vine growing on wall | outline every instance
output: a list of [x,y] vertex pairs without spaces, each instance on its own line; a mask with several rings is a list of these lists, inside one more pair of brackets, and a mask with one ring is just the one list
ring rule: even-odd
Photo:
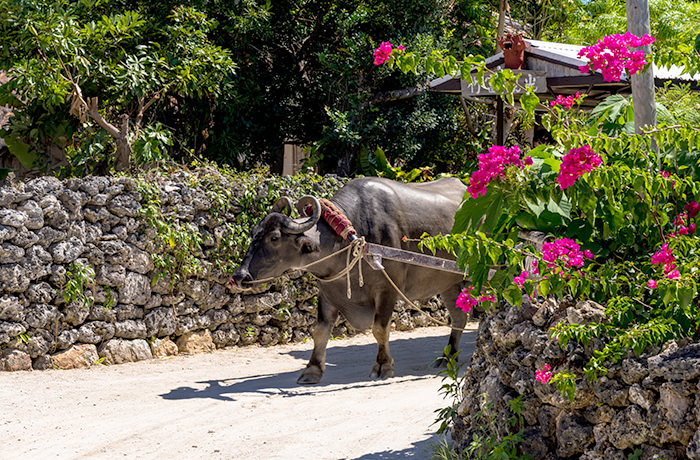
[[84,308],[90,308],[94,303],[94,295],[93,291],[95,283],[95,273],[93,268],[88,264],[84,264],[77,260],[69,265],[66,272],[66,281],[63,290],[64,301],[69,304],[75,303]]
[[[137,179],[137,190],[142,196],[140,215],[147,227],[153,234],[153,246],[150,250],[156,273],[155,282],[160,278],[168,279],[172,288],[177,282],[192,277],[203,276],[209,268],[226,273],[234,272],[250,243],[250,231],[270,210],[273,203],[284,193],[296,198],[306,194],[312,194],[320,198],[329,198],[342,185],[340,180],[328,180],[314,174],[301,173],[295,176],[282,177],[273,175],[266,169],[239,172],[226,167],[219,167],[213,164],[200,162],[195,164],[200,172],[188,176],[186,184],[189,188],[202,192],[208,202],[208,216],[211,220],[209,227],[218,229],[213,235],[199,226],[182,221],[164,205],[162,192],[156,181],[142,177]],[[205,242],[209,238],[214,238],[213,247],[209,247]],[[205,257],[213,264],[210,268],[203,262]]]

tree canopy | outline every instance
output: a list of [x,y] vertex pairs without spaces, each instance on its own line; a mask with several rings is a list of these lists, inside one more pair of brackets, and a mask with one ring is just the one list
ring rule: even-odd
[[[380,149],[392,163],[408,167],[433,166],[439,171],[459,170],[487,147],[489,125],[483,122],[484,107],[469,106],[481,125],[470,125],[457,98],[425,92],[426,75],[404,74],[372,65],[372,51],[387,39],[418,52],[441,48],[457,56],[472,53],[486,55],[494,53],[498,0],[279,0],[201,0],[184,3],[180,0],[0,0],[0,66],[12,79],[0,88],[0,104],[10,104],[14,114],[0,136],[26,167],[63,168],[69,174],[81,174],[168,160],[186,161],[197,156],[236,166],[279,163],[285,142],[309,146],[313,162],[326,172],[363,172],[358,160]],[[626,31],[624,0],[525,0],[511,3],[505,14],[530,37],[584,44],[594,43],[602,34]],[[689,0],[651,0],[651,10],[656,59],[661,64],[681,63],[691,70],[698,70],[694,24],[698,24],[699,4]]]

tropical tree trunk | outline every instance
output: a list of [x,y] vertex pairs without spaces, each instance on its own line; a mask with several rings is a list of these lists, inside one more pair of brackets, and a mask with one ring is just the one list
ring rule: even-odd
[[129,116],[125,114],[121,115],[120,119],[121,128],[117,127],[103,118],[99,112],[98,105],[99,101],[97,97],[87,98],[87,101],[83,98],[81,88],[71,80],[69,80],[73,88],[70,114],[83,121],[88,117],[92,119],[95,123],[107,132],[114,141],[116,146],[116,162],[115,166],[116,170],[121,171],[129,169],[132,147],[129,141]]

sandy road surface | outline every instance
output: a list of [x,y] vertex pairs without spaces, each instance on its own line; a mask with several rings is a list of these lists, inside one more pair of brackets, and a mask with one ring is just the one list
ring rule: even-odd
[[[431,455],[431,444],[436,442],[433,410],[446,405],[438,393],[441,381],[429,364],[447,343],[448,328],[422,328],[412,332],[392,332],[391,349],[396,362],[396,377],[385,381],[372,381],[368,378],[377,350],[372,334],[332,341],[329,345],[327,372],[319,386],[301,387],[294,382],[310,355],[312,342],[267,348],[253,347],[228,349],[205,355],[187,356],[82,370],[0,373],[0,459],[115,458],[153,459],[368,460],[428,459]],[[463,357],[471,356],[476,332],[466,333],[462,341]]]

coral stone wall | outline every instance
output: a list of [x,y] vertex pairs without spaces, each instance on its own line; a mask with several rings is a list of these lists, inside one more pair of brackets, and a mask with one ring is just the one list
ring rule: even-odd
[[[306,339],[315,320],[317,287],[309,277],[297,274],[247,295],[231,292],[228,281],[246,239],[241,236],[258,217],[241,214],[247,209],[266,208],[270,188],[279,186],[293,198],[310,189],[322,196],[331,194],[344,183],[336,177],[291,180],[266,178],[261,174],[231,178],[209,168],[189,173],[179,172],[167,177],[92,177],[62,181],[48,176],[0,187],[0,370],[84,367],[98,362],[119,363],[184,352],[206,351],[222,346],[257,344],[268,345]],[[417,313],[398,309],[395,314],[396,327],[402,330],[429,323]],[[335,336],[354,332],[341,319],[333,332]],[[425,307],[444,321],[444,315],[435,301]]]
[[536,459],[626,460],[637,451],[638,459],[700,459],[700,344],[669,342],[661,350],[657,347],[640,356],[630,353],[620,364],[612,366],[608,374],[594,382],[579,378],[573,402],[563,398],[555,386],[535,381],[535,370],[550,364],[554,373],[564,369],[580,373],[596,345],[592,342],[588,348],[570,342],[564,349],[548,335],[549,327],[561,321],[580,324],[604,321],[603,307],[593,302],[561,303],[549,299],[541,302],[524,301],[522,308],[512,308],[485,319],[481,324],[474,354],[466,375],[462,402],[453,432],[457,445],[463,449],[469,446],[481,423],[475,418],[480,410],[489,405],[501,421],[511,417],[506,408],[507,402],[518,396],[522,398],[524,422],[524,441],[520,446],[521,451]]

